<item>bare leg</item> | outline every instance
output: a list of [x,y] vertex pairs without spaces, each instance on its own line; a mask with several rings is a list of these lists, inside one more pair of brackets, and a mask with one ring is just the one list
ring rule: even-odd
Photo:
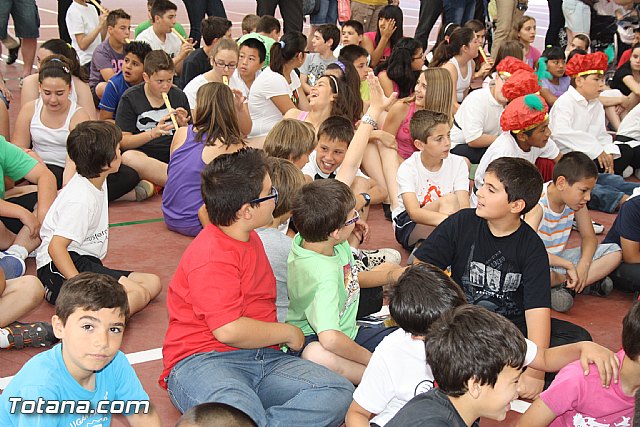
[[606,117],[610,124],[616,131],[619,127],[621,121],[620,117],[616,111],[616,107],[615,106],[611,106],[609,107],[605,107],[605,113]]
[[34,238],[30,236],[30,231],[27,226],[23,226],[22,228],[16,236],[15,240],[13,244],[21,246],[26,248],[28,254],[34,250],[40,245],[41,241],[39,236]]
[[588,283],[592,284],[606,277],[619,265],[622,260],[622,253],[619,251],[610,253],[598,259],[593,261],[588,271]]
[[134,169],[139,175],[141,180],[147,180],[156,185],[164,187],[167,180],[167,169],[168,165],[156,159],[152,158],[141,152],[136,150],[128,150],[122,154],[122,163]]
[[312,342],[306,346],[302,354],[303,359],[312,361],[326,367],[336,373],[346,378],[354,384],[359,384],[362,378],[366,366],[356,362],[346,359],[331,352],[325,349],[320,342]]
[[122,277],[118,280],[124,287],[127,293],[131,315],[141,310],[148,305],[150,301],[156,297],[162,291],[162,285],[158,276],[147,273],[132,272],[128,277]]
[[107,83],[105,82],[101,82],[96,85],[95,92],[99,99],[101,99],[105,90]]
[[42,283],[34,276],[27,275],[18,278],[7,280],[5,292],[0,296],[0,327],[4,327],[17,320],[28,313],[36,307],[43,301],[44,295],[44,289]]
[[32,73],[33,65],[37,48],[37,39],[33,38],[28,39],[22,39],[22,47],[21,47],[24,64],[23,68],[22,77],[26,77]]
[[9,114],[4,102],[0,101],[0,135],[4,136],[7,141],[10,141],[10,127]]

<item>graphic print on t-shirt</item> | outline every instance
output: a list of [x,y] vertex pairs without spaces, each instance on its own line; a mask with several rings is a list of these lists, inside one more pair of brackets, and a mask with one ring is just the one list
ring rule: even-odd
[[578,413],[573,418],[573,423],[574,427],[631,427],[631,421],[630,417],[623,416],[619,422],[615,423],[606,423],[608,424],[598,422],[595,418],[583,415]]
[[516,291],[520,287],[522,276],[500,251],[496,252],[486,260],[474,260],[475,244],[471,244],[470,251],[466,268],[461,280],[468,301],[472,304],[482,306],[492,311],[507,317],[521,314],[516,305],[514,298],[509,294]]
[[359,296],[360,289],[357,275],[357,271],[354,266],[349,263],[343,266],[344,285],[347,293],[347,298],[344,307],[341,308],[339,315],[340,317],[344,314],[351,304],[357,301],[357,297]]
[[424,194],[423,200],[419,202],[421,208],[427,204],[435,201],[442,197],[442,193],[440,188],[437,184],[432,182],[427,178],[425,187],[420,189],[420,193]]
[[157,126],[159,122],[164,116],[168,115],[168,110],[166,108],[158,110],[151,110],[143,112],[137,117],[136,124],[137,129],[141,132],[149,131],[153,129]]

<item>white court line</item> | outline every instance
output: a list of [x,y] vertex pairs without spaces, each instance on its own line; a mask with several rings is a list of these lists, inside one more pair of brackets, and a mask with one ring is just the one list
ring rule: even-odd
[[[162,348],[154,348],[156,349],[146,350],[125,355],[127,358],[130,364],[133,365],[146,362],[160,360],[162,359]],[[7,386],[14,376],[10,376],[8,377],[0,378],[0,390],[4,390]]]

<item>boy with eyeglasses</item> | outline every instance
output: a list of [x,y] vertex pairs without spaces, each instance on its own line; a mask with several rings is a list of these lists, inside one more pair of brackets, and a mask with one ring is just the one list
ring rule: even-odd
[[262,243],[255,230],[272,222],[277,196],[269,175],[265,155],[261,150],[244,149],[234,153],[220,156],[207,165],[202,173],[202,191],[208,217],[211,223],[204,228],[185,251],[168,290],[167,307],[170,319],[163,347],[164,368],[159,383],[170,391],[173,404],[183,413],[203,402],[224,403],[245,412],[258,426],[291,424],[292,420],[303,419],[309,426],[337,426],[343,421],[354,387],[346,380],[324,368],[280,352],[279,345],[285,345],[294,350],[300,349],[305,341],[302,331],[295,326],[277,322],[275,279]]

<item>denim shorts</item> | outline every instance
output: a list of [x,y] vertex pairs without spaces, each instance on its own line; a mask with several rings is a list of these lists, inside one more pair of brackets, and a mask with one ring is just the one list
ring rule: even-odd
[[[606,255],[616,252],[621,251],[620,246],[614,243],[602,243],[604,244],[599,244],[593,256],[593,261],[601,258]],[[575,247],[577,248],[566,249],[556,255],[564,259],[569,261],[575,265],[580,261],[581,253],[581,247]],[[559,267],[551,267],[551,270],[557,272],[561,274],[566,274],[566,269]]]
[[39,35],[40,20],[35,0],[2,0],[0,3],[0,39],[6,39],[7,33],[9,15],[11,15],[14,23],[16,36],[20,38],[33,39],[39,38],[40,34]]

